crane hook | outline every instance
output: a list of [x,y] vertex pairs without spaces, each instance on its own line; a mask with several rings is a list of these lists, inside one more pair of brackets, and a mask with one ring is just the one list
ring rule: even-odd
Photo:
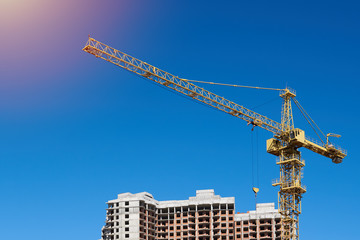
[[257,193],[259,192],[259,188],[253,187],[252,189],[255,194],[255,204],[257,204]]

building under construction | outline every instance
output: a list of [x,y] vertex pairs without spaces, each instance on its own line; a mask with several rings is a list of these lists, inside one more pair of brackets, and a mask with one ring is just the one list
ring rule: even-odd
[[187,200],[163,201],[156,201],[150,193],[144,192],[135,194],[127,193],[119,194],[117,199],[106,202],[108,206],[107,210],[106,223],[102,230],[102,240],[113,240],[117,239],[126,240],[219,240],[235,240],[250,239],[273,240],[280,240],[281,236],[281,216],[275,208],[273,203],[256,204],[256,210],[245,213],[235,213],[235,197],[223,197],[214,194],[214,190],[198,190],[195,197],[191,197]]

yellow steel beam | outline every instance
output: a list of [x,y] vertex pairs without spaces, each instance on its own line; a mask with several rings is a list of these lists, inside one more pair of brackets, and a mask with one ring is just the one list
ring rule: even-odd
[[112,63],[129,71],[151,80],[161,85],[165,86],[194,99],[222,111],[244,120],[250,123],[265,129],[277,135],[280,135],[282,129],[281,124],[246,108],[222,97],[204,89],[176,76],[162,70],[113,48],[106,45],[90,37],[86,45],[83,50],[100,58]]

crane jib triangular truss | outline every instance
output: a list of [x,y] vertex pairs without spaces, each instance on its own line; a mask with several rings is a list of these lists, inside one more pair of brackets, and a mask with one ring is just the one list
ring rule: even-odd
[[211,106],[217,109],[254,124],[275,134],[281,134],[281,124],[244,107],[213,93],[195,85],[187,81],[162,70],[113,48],[91,38],[90,37],[83,51],[85,51],[134,73],[146,78],[150,79],[157,83],[167,87],[201,102]]

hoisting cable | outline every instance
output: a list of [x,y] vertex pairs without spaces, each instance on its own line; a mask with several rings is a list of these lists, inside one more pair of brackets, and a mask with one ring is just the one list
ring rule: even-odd
[[252,168],[252,187],[256,186],[255,185],[255,167],[254,152],[254,138],[253,131],[251,131],[251,152]]
[[[259,182],[259,164],[258,145],[258,130],[256,128],[256,137],[255,141],[256,149],[255,151],[254,142],[254,135],[252,130],[251,133],[251,145],[252,171],[252,189],[255,195],[255,206],[256,208],[257,200],[257,193],[259,192],[259,188],[254,186],[258,186]],[[256,153],[253,152],[256,151]]]
[[248,88],[258,89],[269,90],[281,91],[285,89],[273,88],[257,87],[253,86],[249,86],[241,85],[231,84],[219,83],[203,81],[194,80],[184,79],[180,79],[189,82],[202,83],[216,85],[229,86],[233,87]]
[[257,186],[260,187],[259,176],[259,131],[257,127],[256,132],[256,163],[257,167],[256,165],[257,171]]
[[309,121],[311,120],[321,133],[323,135],[326,137],[319,127],[316,124],[307,113],[305,110],[295,98],[293,98],[294,102],[297,106],[306,120],[307,120],[309,124],[312,128],[316,134],[319,138],[321,142],[325,145],[324,141],[322,139],[311,122]]

